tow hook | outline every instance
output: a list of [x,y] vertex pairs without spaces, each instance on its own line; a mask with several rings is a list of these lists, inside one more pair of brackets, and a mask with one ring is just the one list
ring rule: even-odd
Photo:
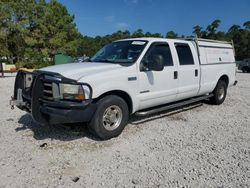
[[17,92],[17,97],[16,101],[12,95],[10,102],[11,110],[15,109],[14,108],[14,106],[25,106],[26,104],[27,103],[23,101],[22,93],[22,89],[18,89]]
[[10,104],[11,108],[11,110],[14,110],[14,103],[13,105],[14,98],[15,97],[11,96]]

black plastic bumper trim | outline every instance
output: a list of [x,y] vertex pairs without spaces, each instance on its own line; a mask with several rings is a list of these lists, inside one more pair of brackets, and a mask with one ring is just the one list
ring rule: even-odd
[[82,109],[86,108],[90,103],[91,105],[92,100],[91,99],[83,101],[84,102],[79,102],[63,101],[50,101],[42,99],[39,99],[42,105],[48,106],[51,107],[57,108],[72,109],[72,108],[77,109]]
[[46,106],[44,105],[40,107],[40,111],[44,116],[48,124],[52,124],[69,123],[88,122],[90,121],[96,110],[96,106],[98,106],[94,103],[91,103],[83,109],[75,108],[69,109],[65,109],[52,107]]

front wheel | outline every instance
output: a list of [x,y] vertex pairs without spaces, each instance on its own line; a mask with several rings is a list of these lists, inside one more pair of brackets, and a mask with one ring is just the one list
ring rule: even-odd
[[100,99],[97,103],[97,109],[88,126],[90,131],[91,132],[96,135],[100,138],[104,140],[114,137],[118,136],[123,130],[128,121],[129,113],[128,107],[126,103],[123,99],[118,96],[114,95],[110,95]]
[[216,105],[219,105],[223,103],[226,97],[227,93],[227,85],[225,81],[221,80],[219,80],[216,86],[216,87],[213,92],[213,97],[211,98],[211,102]]

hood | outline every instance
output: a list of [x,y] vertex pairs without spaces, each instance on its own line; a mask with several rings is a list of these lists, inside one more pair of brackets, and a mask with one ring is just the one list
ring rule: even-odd
[[124,67],[118,64],[104,63],[86,62],[84,63],[73,63],[58,65],[51,66],[40,69],[40,70],[45,71],[51,72],[58,73],[65,77],[76,80],[80,80],[79,79],[88,75],[94,75],[92,74],[102,73],[108,71],[119,69],[123,68]]

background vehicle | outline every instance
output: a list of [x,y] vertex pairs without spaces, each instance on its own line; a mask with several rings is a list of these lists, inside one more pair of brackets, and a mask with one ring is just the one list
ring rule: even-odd
[[220,41],[216,41],[201,39],[189,39],[183,40],[177,39],[141,38],[135,39],[128,39],[116,41],[105,46],[92,57],[89,62],[68,64],[48,67],[39,70],[32,73],[22,71],[17,74],[13,99],[10,104],[18,106],[21,109],[31,112],[35,121],[43,124],[47,123],[52,124],[64,123],[87,122],[91,131],[102,139],[108,139],[119,135],[126,125],[130,115],[135,113],[142,116],[177,107],[208,98],[216,105],[223,103],[226,97],[228,87],[235,84],[235,65],[234,50],[231,43]]
[[241,69],[243,73],[249,73],[250,71],[250,59],[246,59],[242,61],[241,61],[238,66],[238,68],[240,71]]

